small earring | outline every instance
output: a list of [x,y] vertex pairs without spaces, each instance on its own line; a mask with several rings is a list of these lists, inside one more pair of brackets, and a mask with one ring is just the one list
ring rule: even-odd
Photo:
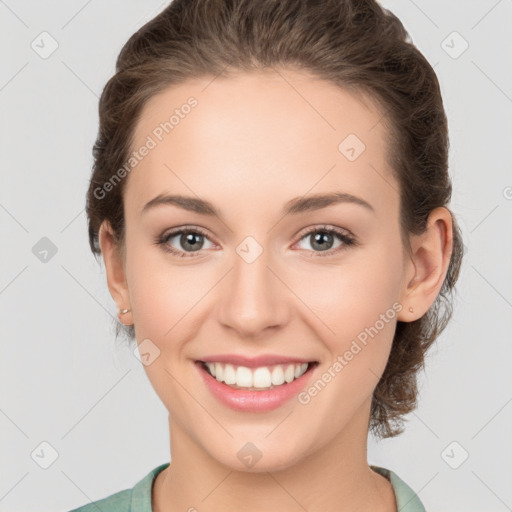
[[121,315],[123,315],[131,311],[131,309],[121,309],[119,313]]
[[413,311],[414,311],[412,307],[409,307],[409,312],[413,313]]

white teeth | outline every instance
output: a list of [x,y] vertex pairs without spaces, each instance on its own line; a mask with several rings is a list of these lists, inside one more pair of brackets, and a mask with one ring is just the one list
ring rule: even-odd
[[284,372],[281,366],[277,366],[273,369],[271,377],[271,381],[273,385],[279,385],[283,384],[285,380],[284,373]]
[[236,384],[236,372],[234,367],[230,364],[226,364],[224,370],[224,382],[229,385]]
[[280,365],[275,365],[270,367],[264,366],[256,368],[250,368],[243,366],[238,366],[217,362],[208,362],[206,365],[211,375],[217,380],[235,388],[270,389],[276,386],[291,382],[305,373],[309,363]]
[[285,381],[288,383],[294,380],[294,373],[295,369],[293,364],[290,364],[286,369],[286,370],[284,373]]
[[269,387],[272,383],[271,375],[269,369],[266,367],[260,367],[255,370],[253,374],[253,386],[259,388],[265,388]]
[[307,368],[307,363],[304,363],[300,365],[295,365],[295,371],[294,375],[296,379],[297,378],[305,372]]
[[224,373],[222,364],[217,362],[216,364],[215,362],[215,376],[217,380],[222,381],[223,381],[223,373]]
[[[251,370],[247,367],[239,366],[236,371],[236,385],[243,387],[249,387],[253,386],[253,378]],[[220,363],[216,363],[217,366]]]

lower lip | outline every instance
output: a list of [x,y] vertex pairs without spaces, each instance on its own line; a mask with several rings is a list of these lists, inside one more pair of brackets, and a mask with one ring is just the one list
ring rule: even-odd
[[269,390],[255,391],[248,390],[234,389],[210,375],[200,362],[195,362],[205,383],[214,396],[222,403],[236,410],[250,412],[261,412],[273,410],[279,407],[296,395],[304,388],[311,375],[316,363],[309,366],[307,371],[300,377],[294,380],[290,383],[286,383]]

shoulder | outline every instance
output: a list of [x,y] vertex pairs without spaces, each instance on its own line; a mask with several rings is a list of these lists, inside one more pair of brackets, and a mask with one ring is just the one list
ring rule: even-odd
[[69,511],[70,512],[152,512],[151,495],[153,483],[158,473],[167,467],[170,463],[164,463],[153,469],[140,480],[131,488],[124,489],[104,498],[91,502]]
[[68,512],[130,512],[132,489],[125,489],[102,499],[95,501],[74,509]]
[[394,491],[397,505],[397,510],[401,512],[426,512],[426,511],[416,492],[394,472],[388,469],[377,466],[371,465],[370,468],[382,475],[390,481]]

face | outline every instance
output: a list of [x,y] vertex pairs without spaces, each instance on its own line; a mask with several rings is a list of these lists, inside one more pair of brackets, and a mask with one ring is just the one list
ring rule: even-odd
[[[127,300],[141,352],[146,353],[148,378],[170,414],[171,428],[189,440],[206,455],[232,468],[265,471],[286,467],[343,439],[367,435],[371,396],[386,365],[400,309],[408,268],[400,238],[398,188],[386,160],[385,130],[375,104],[301,72],[286,70],[189,81],[165,90],[147,102],[136,129],[133,149],[150,148],[128,175],[124,196],[126,229],[124,270]],[[246,454],[261,457],[253,469],[247,461]],[[183,196],[190,199],[152,201],[167,196]]]

